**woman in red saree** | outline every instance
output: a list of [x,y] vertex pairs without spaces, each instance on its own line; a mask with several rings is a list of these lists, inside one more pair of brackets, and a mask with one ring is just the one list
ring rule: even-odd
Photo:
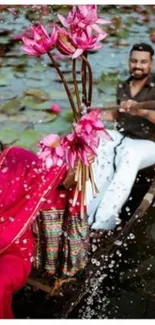
[[[78,231],[76,219],[79,218],[79,205],[73,208],[71,204],[73,189],[66,190],[59,185],[67,179],[68,172],[66,166],[51,168],[49,172],[45,172],[41,167],[41,162],[35,154],[25,149],[16,147],[9,147],[0,154],[0,319],[13,318],[11,306],[13,292],[19,289],[24,285],[31,270],[34,253],[34,239],[31,227],[39,211],[44,211],[45,215],[50,221],[50,227],[46,224],[45,229],[48,234],[48,245],[49,250],[45,270],[51,274],[56,272],[58,262],[59,244],[60,235],[64,229],[67,231],[67,237],[65,233],[61,249],[64,254],[64,259],[62,269],[62,273],[67,274],[73,274],[85,266],[86,262],[85,256],[86,250],[86,246],[87,228],[85,220],[78,220],[79,230]],[[66,220],[70,219],[70,223],[65,221],[63,227],[63,216],[67,206],[68,217]],[[71,263],[68,264],[68,259],[72,254]],[[59,223],[57,221],[61,213],[61,217]],[[74,244],[72,252],[72,243]]]

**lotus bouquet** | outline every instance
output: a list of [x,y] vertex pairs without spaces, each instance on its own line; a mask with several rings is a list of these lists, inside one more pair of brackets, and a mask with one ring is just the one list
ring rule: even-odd
[[[103,124],[100,119],[100,110],[95,109],[94,111],[88,113],[88,108],[91,108],[93,78],[90,64],[87,57],[89,51],[98,49],[102,47],[102,41],[107,37],[107,33],[103,31],[99,24],[109,24],[110,21],[97,17],[97,5],[74,5],[66,17],[58,14],[59,24],[53,24],[49,33],[43,25],[32,25],[22,38],[23,44],[22,48],[26,54],[36,56],[47,54],[52,62],[52,65],[56,70],[63,84],[71,106],[74,120],[73,125],[73,131],[68,135],[62,137],[52,134],[45,137],[40,143],[39,157],[43,160],[46,167],[49,168],[52,166],[67,163],[68,167],[75,168],[76,165],[75,181],[77,182],[73,204],[75,204],[79,191],[82,192],[82,210],[85,203],[86,180],[90,179],[94,196],[97,191],[97,187],[94,181],[92,166],[88,163],[88,154],[96,155],[96,150],[99,144],[99,134],[101,131],[108,140],[110,137],[105,130]],[[62,54],[68,56],[72,61],[72,75],[75,95],[74,97],[64,76],[54,56],[54,50],[58,51]],[[81,81],[82,89],[80,89],[77,80],[77,74],[76,63],[77,59],[81,61]]]

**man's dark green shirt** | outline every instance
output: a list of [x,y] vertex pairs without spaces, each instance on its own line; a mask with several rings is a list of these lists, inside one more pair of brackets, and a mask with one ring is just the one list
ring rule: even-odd
[[[117,129],[123,134],[130,137],[140,139],[147,139],[154,140],[155,142],[155,124],[152,123],[146,119],[142,117],[130,115],[131,114],[123,113],[119,112]],[[120,104],[121,101],[125,101],[129,99],[130,99],[134,100],[138,102],[142,102],[151,100],[155,100],[155,76],[151,75],[150,76],[141,91],[137,93],[133,98],[131,95],[130,88],[130,84],[131,78],[127,79],[126,81],[120,82],[119,83],[117,89],[117,104]]]

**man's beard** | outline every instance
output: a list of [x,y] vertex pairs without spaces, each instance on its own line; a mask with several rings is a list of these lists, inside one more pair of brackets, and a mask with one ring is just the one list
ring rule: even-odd
[[150,73],[151,72],[147,73],[143,73],[140,75],[135,75],[134,72],[139,69],[136,69],[130,72],[132,79],[137,80],[142,80],[148,77]]

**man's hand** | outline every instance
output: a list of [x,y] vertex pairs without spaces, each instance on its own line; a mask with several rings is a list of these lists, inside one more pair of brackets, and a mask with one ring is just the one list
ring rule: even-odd
[[128,101],[123,101],[121,102],[119,111],[121,112],[125,112],[131,115],[138,116],[142,117],[147,119],[154,123],[154,113],[153,116],[153,121],[152,121],[152,117],[151,115],[149,119],[149,111],[146,109],[140,109],[137,104],[139,103],[133,100],[126,100]]
[[119,111],[121,112],[125,112],[132,115],[139,115],[139,108],[137,108],[137,102],[133,100],[126,100],[128,101],[123,101],[121,102]]

